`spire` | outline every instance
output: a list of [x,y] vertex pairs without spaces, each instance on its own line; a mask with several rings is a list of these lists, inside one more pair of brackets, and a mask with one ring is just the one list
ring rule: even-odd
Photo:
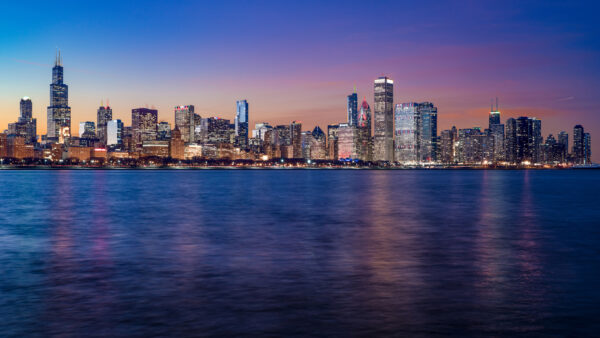
[[110,106],[108,97],[107,100],[106,107],[109,108]]
[[494,103],[492,98],[491,101],[491,105],[490,112],[493,112],[494,110]]
[[55,57],[55,66],[62,66],[62,61],[60,49],[57,48],[56,54]]
[[357,88],[355,83],[354,88],[354,92],[352,93],[356,94],[357,92]]
[[498,104],[498,97],[496,97],[496,111],[499,111]]
[[100,107],[104,107],[103,100],[104,99],[101,99],[101,103]]

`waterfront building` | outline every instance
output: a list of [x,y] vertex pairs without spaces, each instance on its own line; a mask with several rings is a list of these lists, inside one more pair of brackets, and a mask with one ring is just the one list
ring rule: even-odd
[[418,149],[419,161],[427,163],[436,161],[437,147],[437,107],[429,102],[418,103],[418,125],[419,129],[418,136]]
[[97,111],[97,126],[96,124],[97,132],[97,137],[101,145],[107,145],[107,123],[112,120],[112,109],[108,105],[105,107],[102,102],[101,105]]
[[197,144],[189,144],[184,146],[184,159],[189,160],[197,159],[202,157],[203,155],[202,151],[203,147],[203,145]]
[[495,109],[492,101],[492,105],[489,116],[489,134],[493,137],[494,141],[494,148],[493,150],[494,154],[493,158],[493,162],[499,162],[504,160],[506,156],[505,143],[505,129],[504,124],[501,124],[501,114],[498,108],[498,100],[496,97],[496,105]]
[[310,146],[310,141],[312,137],[312,132],[310,131],[305,131],[301,132],[301,140],[302,154],[302,158],[306,159],[310,159],[310,155],[311,151]]
[[106,146],[121,146],[123,143],[123,131],[124,125],[120,119],[116,119],[107,122],[107,139]]
[[506,119],[505,149],[505,160],[510,163],[517,163],[517,128],[516,119],[512,118]]
[[371,110],[369,105],[364,98],[359,111],[357,125],[359,129],[359,140],[360,144],[361,154],[360,158],[365,161],[372,161],[372,139],[371,116]]
[[403,164],[414,163],[418,163],[420,159],[419,150],[420,129],[419,116],[419,103],[409,102],[409,103],[396,104],[394,117],[395,119],[395,142],[394,153],[395,161]]
[[297,121],[293,121],[290,125],[291,144],[292,146],[293,158],[302,158],[302,143],[301,145],[302,138],[301,134],[302,130],[302,126],[301,122]]
[[8,149],[7,151],[8,145],[8,138],[6,133],[0,133],[0,158],[3,158],[8,157]]
[[170,141],[148,140],[143,140],[142,143],[142,156],[145,157],[152,156],[161,157],[165,158],[170,156]]
[[181,132],[182,140],[186,143],[195,143],[195,131],[197,116],[195,113],[195,109],[193,105],[181,105],[174,108],[175,127]]
[[393,96],[393,80],[386,77],[380,77],[374,81],[374,143],[373,160],[378,161],[387,161],[391,162],[394,160],[393,121],[394,117]]
[[50,104],[47,109],[47,139],[54,142],[63,143],[71,136],[71,109],[68,105],[68,87],[64,82],[64,70],[62,64],[62,59],[59,51],[58,52],[52,72],[52,82],[50,85]]
[[183,140],[182,135],[179,129],[176,126],[171,135],[169,151],[170,152],[169,156],[174,159],[178,159],[182,160],[185,159],[185,143]]
[[338,159],[351,159],[353,160],[360,159],[359,136],[358,127],[350,125],[346,123],[342,123],[344,124],[340,124],[337,132],[338,142]]
[[235,131],[230,122],[230,120],[217,117],[211,117],[207,118],[201,118],[201,126],[199,135],[200,137],[200,142],[203,144],[210,144],[231,143],[233,138],[235,137]]
[[562,146],[563,144],[564,153],[563,158],[565,162],[568,156],[569,148],[568,133],[564,132],[566,131],[562,131],[558,133],[558,140],[557,140]]
[[338,124],[334,124],[332,125],[328,125],[327,146],[327,158],[330,160],[337,160],[338,158],[338,134],[339,126]]
[[236,143],[240,148],[245,149],[248,147],[248,134],[249,112],[249,106],[247,100],[238,100],[236,103],[235,131],[236,139]]
[[585,157],[584,144],[585,138],[584,134],[584,129],[582,125],[575,125],[573,132],[573,146],[572,153],[575,164],[583,164],[585,161]]
[[549,134],[543,146],[543,162],[549,164],[556,164],[565,162],[565,156],[564,145],[556,140],[552,134]]
[[591,156],[592,152],[591,151],[591,138],[590,133],[584,133],[583,150],[584,165],[585,164],[591,164]]
[[311,134],[310,143],[310,158],[316,160],[323,160],[327,159],[326,135],[323,131],[319,126],[315,126]]
[[347,96],[347,121],[348,125],[355,126],[359,125],[358,124],[358,99],[356,91],[356,89],[353,93]]
[[450,164],[454,163],[454,147],[456,128],[454,127],[449,130],[442,130],[440,138],[440,151],[439,162],[446,164]]
[[7,134],[11,137],[17,136],[19,137],[23,137],[25,141],[25,144],[37,144],[37,120],[32,117],[32,100],[28,97],[23,97],[20,102],[20,114],[17,122],[8,124]]
[[154,109],[142,108],[132,109],[132,141],[135,148],[141,148],[144,141],[157,141],[157,129],[158,111]]

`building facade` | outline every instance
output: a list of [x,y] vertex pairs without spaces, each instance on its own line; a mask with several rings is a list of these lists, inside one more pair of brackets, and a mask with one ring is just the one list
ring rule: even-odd
[[374,140],[373,161],[394,161],[394,143],[393,136],[394,132],[393,123],[394,116],[393,95],[393,80],[386,77],[380,77],[374,81]]
[[62,59],[59,53],[56,58],[55,64],[52,70],[52,82],[50,85],[50,104],[47,109],[47,139],[60,143],[65,143],[65,140],[71,136],[71,109],[68,105],[68,87],[64,82],[64,70],[62,64]]

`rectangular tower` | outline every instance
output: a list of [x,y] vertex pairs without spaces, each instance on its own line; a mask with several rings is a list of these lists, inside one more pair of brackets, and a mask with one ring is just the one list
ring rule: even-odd
[[394,160],[393,149],[394,151],[393,140],[393,80],[386,77],[380,77],[374,81],[374,154],[373,159],[376,161],[387,161],[391,162]]

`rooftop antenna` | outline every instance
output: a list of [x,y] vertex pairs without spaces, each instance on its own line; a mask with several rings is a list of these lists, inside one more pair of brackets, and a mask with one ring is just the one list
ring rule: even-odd
[[490,111],[493,112],[494,111],[493,106],[494,108],[494,103],[492,98],[491,101],[491,107]]
[[101,99],[101,103],[100,107],[104,107],[103,100],[104,99]]
[[498,97],[496,97],[496,111],[499,111],[498,106]]
[[354,88],[354,92],[356,95],[357,91],[357,88],[355,83]]
[[107,108],[110,107],[109,100],[107,97]]

